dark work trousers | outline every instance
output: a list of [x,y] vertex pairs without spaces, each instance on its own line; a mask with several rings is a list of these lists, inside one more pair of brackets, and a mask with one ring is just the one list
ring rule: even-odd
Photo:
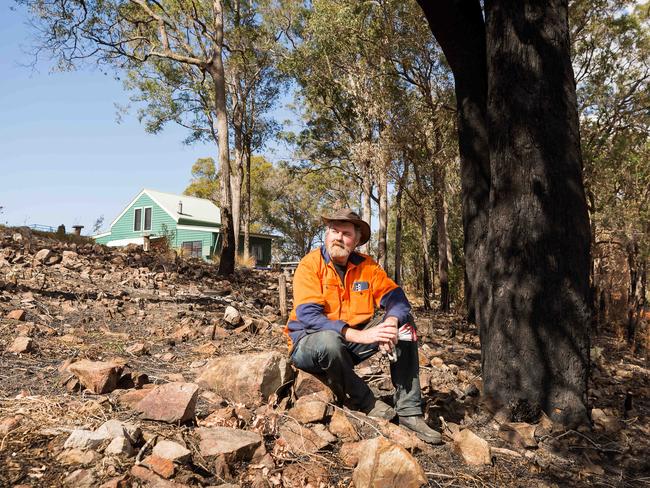
[[[355,410],[368,411],[374,403],[374,397],[369,387],[354,371],[353,367],[378,352],[378,344],[360,344],[347,342],[341,334],[331,330],[324,330],[311,333],[302,338],[295,347],[291,357],[292,361],[297,368],[313,374],[324,374],[330,387],[340,402]],[[399,341],[396,346],[397,362],[390,364],[391,379],[395,390],[394,398],[396,412],[401,416],[422,415],[417,342]]]

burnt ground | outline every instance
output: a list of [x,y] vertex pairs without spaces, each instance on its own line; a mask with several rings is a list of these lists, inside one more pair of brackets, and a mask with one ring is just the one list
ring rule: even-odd
[[[193,450],[193,462],[177,474],[174,481],[200,487],[224,483],[212,465],[200,457],[193,428],[215,410],[229,405],[229,401],[204,392],[199,399],[195,421],[183,426],[140,420],[137,413],[116,401],[120,390],[101,396],[78,390],[61,368],[74,359],[104,360],[117,357],[127,360],[129,372],[148,375],[149,382],[192,381],[211,357],[259,351],[287,351],[278,312],[278,272],[243,269],[227,280],[218,277],[213,264],[181,259],[171,254],[148,254],[135,247],[116,251],[82,239],[58,239],[49,235],[16,235],[18,230],[0,227],[0,420],[17,416],[18,426],[0,435],[0,486],[63,486],[65,477],[80,466],[65,465],[59,457],[69,433],[76,428],[94,428],[111,418],[136,422],[146,432],[178,440]],[[464,323],[459,315],[420,311],[416,313],[420,333],[422,382],[429,424],[444,430],[442,421],[470,429],[492,446],[492,464],[476,466],[467,465],[449,437],[443,446],[413,451],[424,470],[431,486],[515,486],[538,487],[587,486],[650,486],[650,382],[647,359],[633,355],[626,346],[607,334],[594,338],[590,406],[603,410],[606,420],[580,432],[551,428],[536,432],[537,448],[522,449],[499,437],[499,418],[481,403],[480,354],[477,330]],[[290,454],[276,447],[277,428],[273,413],[287,407],[280,391],[268,409],[262,412],[237,405],[234,426],[261,431],[275,464],[273,470],[243,463],[230,467],[230,482],[255,486],[351,486],[352,470],[339,460],[340,440],[314,455]],[[103,457],[99,455],[84,467],[93,471],[97,485],[130,471],[134,458]],[[390,398],[390,384],[387,365],[376,357],[360,368],[378,394]],[[235,306],[244,318],[244,326],[232,331],[222,319],[227,305]],[[7,350],[18,335],[30,335],[34,344],[33,352],[17,354]],[[140,342],[149,350],[145,355],[130,354],[127,349]],[[6,319],[8,313],[19,308],[26,312],[23,320]],[[44,248],[53,252],[44,262],[38,262],[35,255]]]

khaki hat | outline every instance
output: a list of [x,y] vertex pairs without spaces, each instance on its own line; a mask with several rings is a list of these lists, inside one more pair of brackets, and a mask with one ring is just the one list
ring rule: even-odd
[[362,245],[369,241],[371,233],[369,224],[360,218],[358,214],[347,208],[343,208],[329,215],[320,216],[322,220],[326,225],[334,221],[349,222],[360,228],[361,233],[361,237],[358,245]]

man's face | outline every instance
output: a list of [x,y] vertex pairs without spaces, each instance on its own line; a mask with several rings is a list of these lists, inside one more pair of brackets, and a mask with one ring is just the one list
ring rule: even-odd
[[336,262],[340,264],[346,263],[351,253],[356,247],[358,243],[357,237],[354,225],[348,222],[330,222],[326,233],[325,240],[326,248],[331,258]]

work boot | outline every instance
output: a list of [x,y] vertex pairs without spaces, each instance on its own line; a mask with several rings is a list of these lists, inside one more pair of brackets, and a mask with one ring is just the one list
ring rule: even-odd
[[396,411],[391,407],[387,404],[380,400],[374,399],[374,404],[370,407],[366,409],[362,410],[368,417],[387,420],[388,421],[392,420],[396,415]]
[[407,428],[415,433],[418,438],[430,444],[439,445],[437,444],[442,444],[442,437],[440,433],[430,428],[424,419],[422,415],[418,415],[414,416],[399,416],[399,425]]

